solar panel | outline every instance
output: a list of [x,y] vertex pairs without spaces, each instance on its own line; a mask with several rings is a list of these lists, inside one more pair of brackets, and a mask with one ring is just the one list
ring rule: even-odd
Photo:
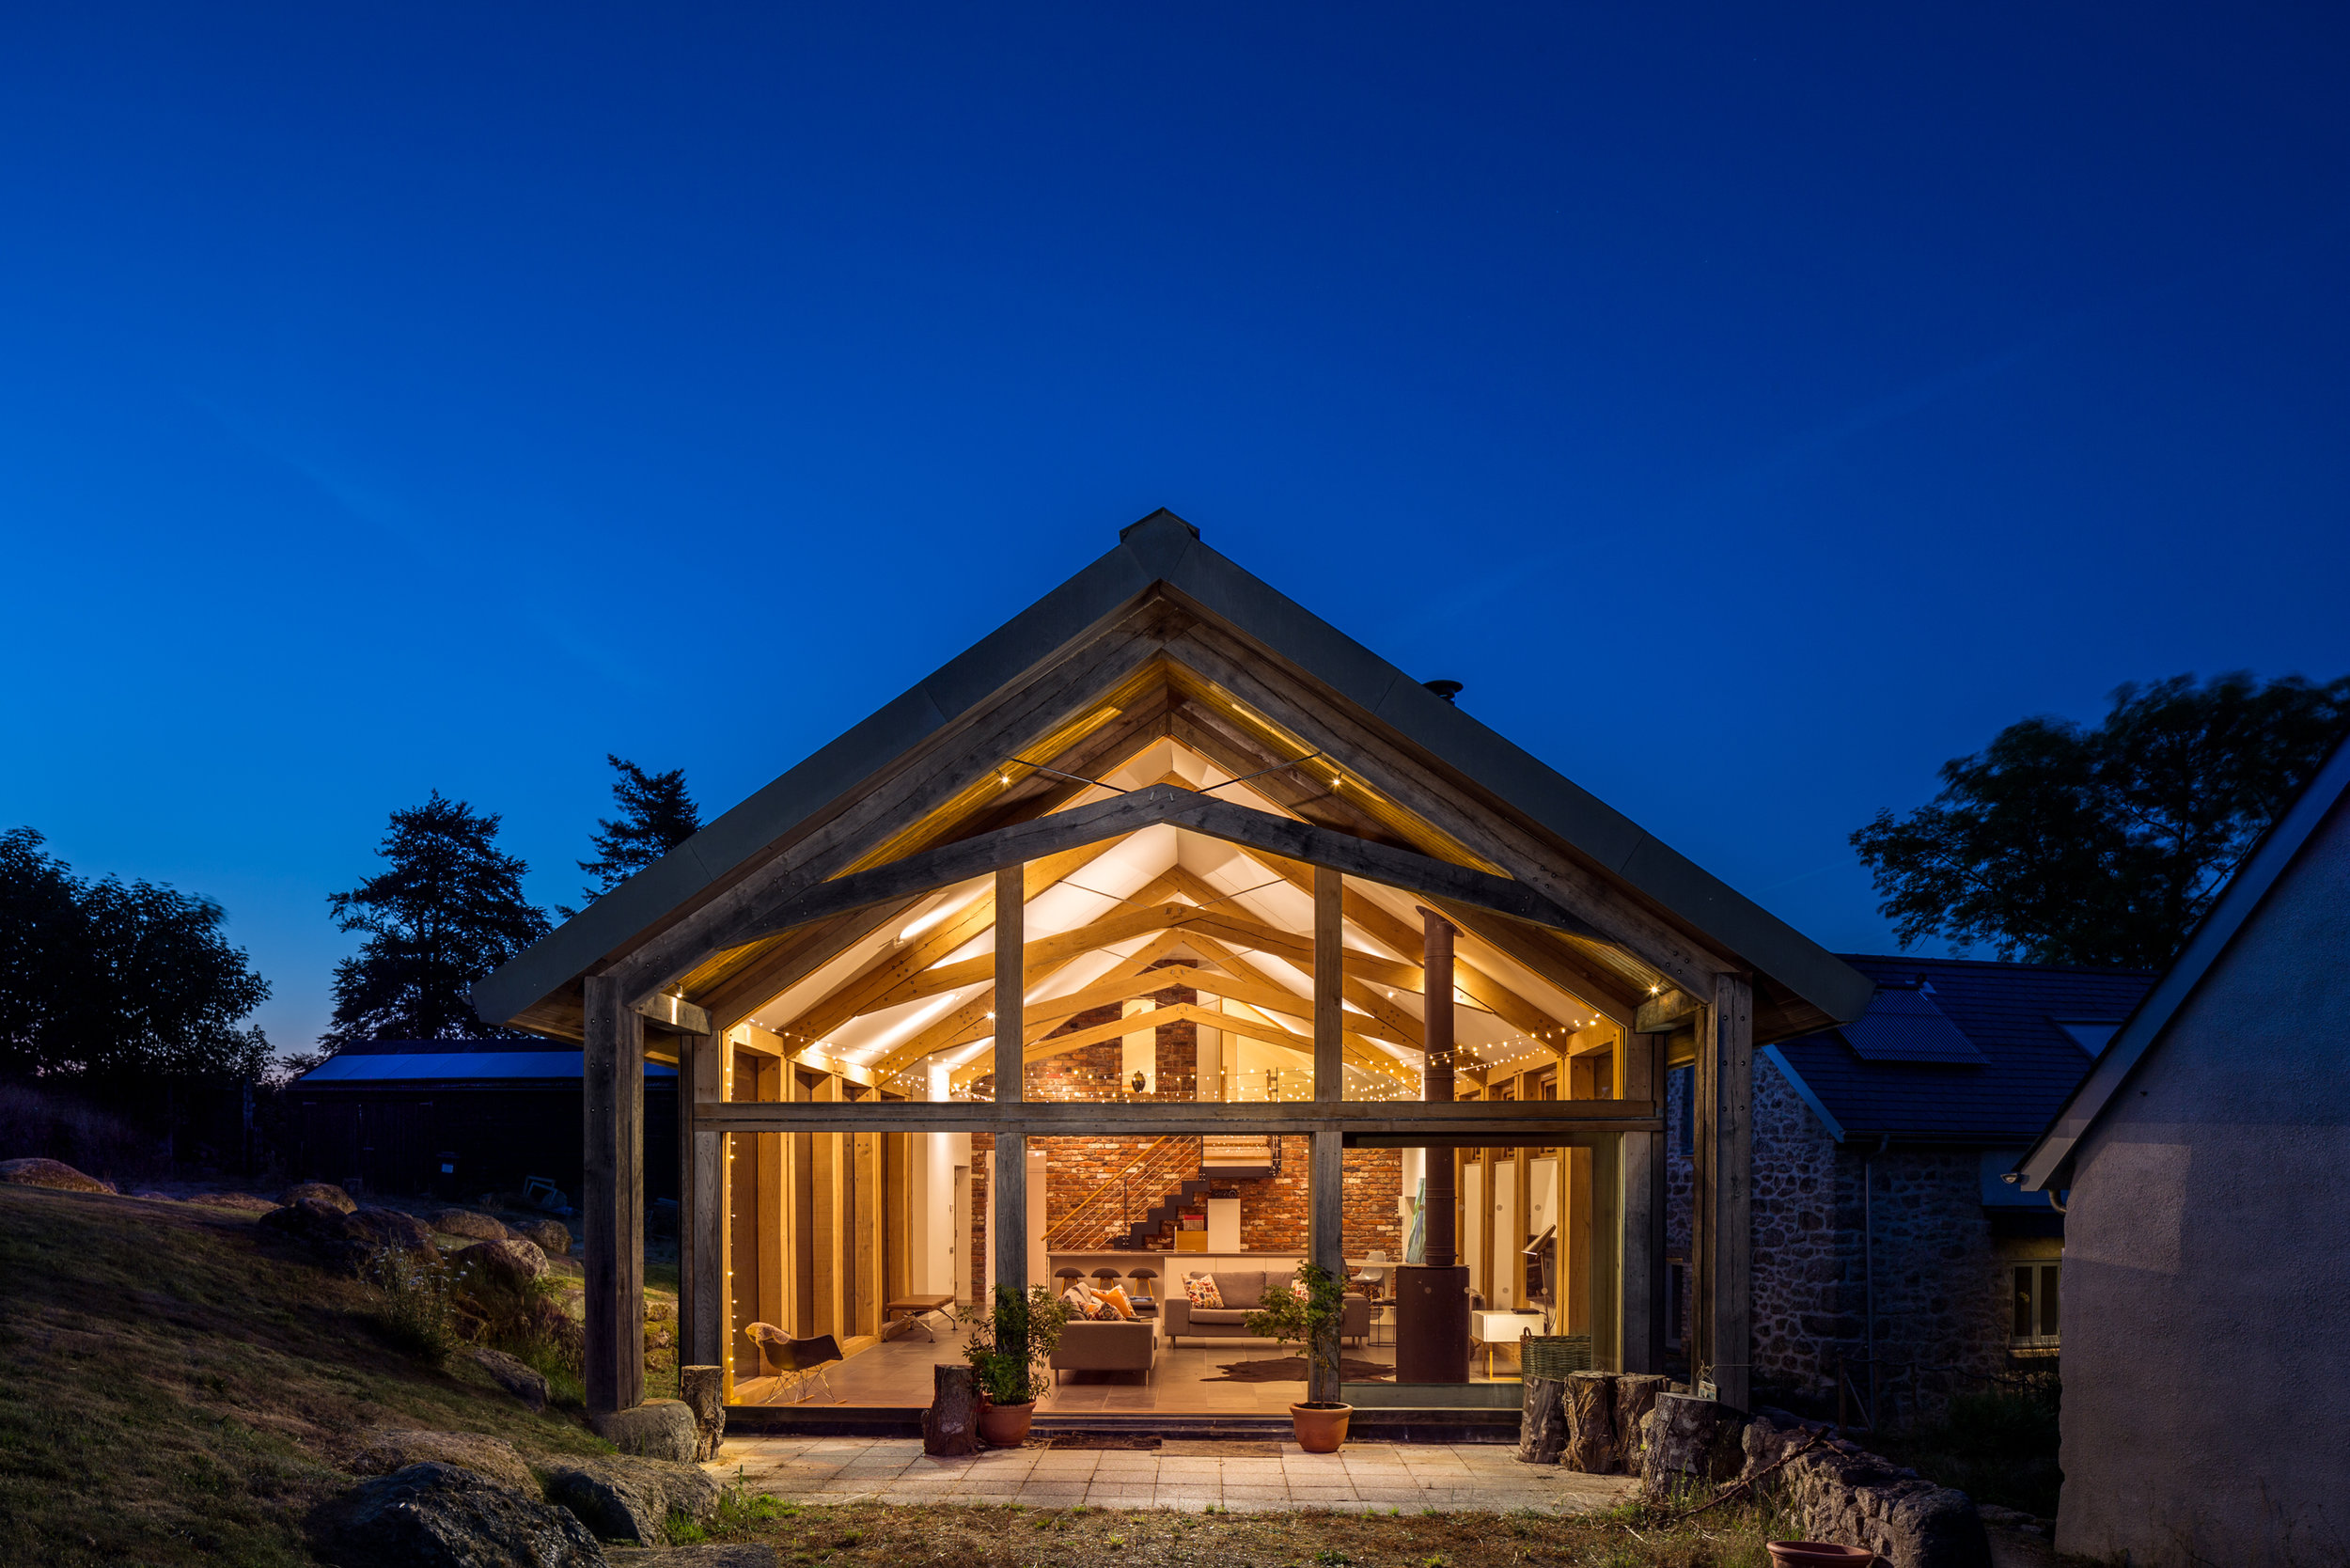
[[1937,1007],[1925,988],[1880,985],[1863,1016],[1841,1027],[1841,1033],[1856,1055],[1870,1061],[1988,1065],[1988,1059]]

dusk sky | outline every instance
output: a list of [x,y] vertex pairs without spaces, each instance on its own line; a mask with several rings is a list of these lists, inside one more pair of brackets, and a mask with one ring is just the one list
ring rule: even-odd
[[682,766],[708,815],[731,806],[1114,543],[1118,527],[1166,505],[1224,553],[1416,675],[1464,681],[1463,706],[1830,948],[1892,950],[1847,834],[1934,793],[1936,767],[2027,713],[2096,717],[2115,685],[2188,671],[2350,672],[2350,14],[2336,7],[1842,6],[965,8],[267,5],[121,7],[10,7],[0,40],[0,512],[9,588],[0,825],[31,824],[80,872],[160,880],[218,900],[276,996],[258,1016],[280,1050],[307,1049],[330,1011],[330,893],[368,875],[388,813],[439,790],[501,814],[540,902],[572,902],[615,751],[653,769]]

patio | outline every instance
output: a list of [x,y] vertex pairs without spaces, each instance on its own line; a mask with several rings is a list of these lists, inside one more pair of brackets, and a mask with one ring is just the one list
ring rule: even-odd
[[1579,1513],[1613,1507],[1634,1496],[1637,1479],[1577,1474],[1559,1467],[1519,1464],[1508,1445],[1351,1445],[1338,1455],[1307,1454],[1293,1443],[1167,1442],[1158,1450],[1063,1450],[1032,1445],[952,1458],[924,1456],[918,1439],[753,1437],[728,1440],[709,1468],[722,1482],[803,1503],[973,1504],[1201,1511],[1214,1506],[1238,1513],[1311,1508],[1353,1512],[1453,1510]]

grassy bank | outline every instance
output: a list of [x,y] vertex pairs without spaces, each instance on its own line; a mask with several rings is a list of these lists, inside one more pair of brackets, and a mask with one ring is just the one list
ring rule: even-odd
[[937,1565],[943,1568],[1543,1568],[1547,1565],[1602,1568],[1767,1568],[1766,1540],[1786,1533],[1766,1514],[1720,1510],[1675,1526],[1633,1508],[1587,1515],[1446,1512],[1353,1514],[1312,1510],[1277,1513],[1203,1513],[977,1506],[894,1507],[871,1504],[814,1508],[751,1499],[737,1502],[709,1540],[770,1542],[789,1565]]
[[594,1451],[603,1447],[571,1416],[532,1416],[463,1359],[431,1370],[387,1345],[368,1323],[374,1301],[358,1283],[333,1278],[240,1214],[185,1204],[0,1186],[0,1562],[54,1564],[306,1563],[301,1523],[311,1507],[351,1482],[337,1467],[374,1429],[401,1426],[506,1436],[526,1453]]

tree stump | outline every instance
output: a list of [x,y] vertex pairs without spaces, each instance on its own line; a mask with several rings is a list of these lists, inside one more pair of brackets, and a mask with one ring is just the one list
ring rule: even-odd
[[924,1453],[936,1456],[965,1455],[979,1451],[978,1415],[979,1399],[975,1368],[942,1363],[934,1366],[934,1388],[932,1404],[921,1415]]
[[1563,1403],[1565,1388],[1563,1379],[1535,1376],[1524,1379],[1522,1392],[1521,1436],[1516,1457],[1527,1464],[1558,1465],[1568,1436]]
[[1615,1374],[1602,1372],[1575,1372],[1567,1375],[1564,1403],[1569,1436],[1560,1461],[1567,1469],[1583,1473],[1605,1474],[1613,1472],[1619,1456],[1614,1425]]
[[726,1421],[724,1400],[724,1371],[719,1366],[687,1366],[679,1368],[681,1396],[694,1415],[699,1435],[696,1459],[705,1463],[714,1457],[723,1439]]
[[1726,1405],[1691,1395],[1659,1393],[1647,1425],[1642,1474],[1644,1493],[1651,1497],[1666,1498],[1710,1487],[1735,1477],[1743,1467],[1745,1416]]
[[1642,1474],[1643,1455],[1642,1422],[1670,1381],[1662,1374],[1622,1374],[1617,1379],[1615,1419],[1616,1435],[1624,1474],[1637,1476]]

